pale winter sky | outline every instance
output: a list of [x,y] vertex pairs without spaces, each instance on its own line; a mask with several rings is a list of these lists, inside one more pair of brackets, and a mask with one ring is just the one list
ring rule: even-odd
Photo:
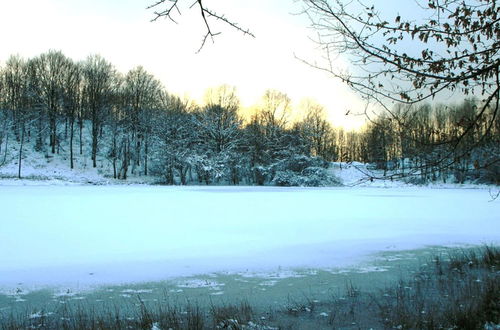
[[101,54],[123,73],[140,64],[163,82],[169,92],[200,100],[206,88],[226,84],[236,86],[243,105],[248,107],[258,102],[266,89],[271,88],[287,93],[297,106],[304,97],[310,97],[326,107],[330,119],[335,126],[358,127],[364,118],[360,116],[344,116],[347,110],[354,112],[363,110],[363,104],[346,86],[323,73],[309,67],[297,60],[295,56],[315,61],[321,59],[321,53],[308,37],[314,36],[314,31],[308,30],[308,19],[302,15],[292,15],[300,11],[300,4],[292,0],[228,0],[206,1],[206,6],[225,15],[253,32],[257,38],[246,37],[224,25],[213,23],[212,30],[223,33],[215,39],[215,43],[208,42],[200,53],[196,54],[205,30],[197,10],[184,9],[176,24],[164,18],[152,23],[153,12],[145,8],[155,0],[24,0],[22,1],[0,1],[0,30],[2,34],[0,53],[0,64],[13,54],[18,54],[24,57],[32,57],[51,49],[61,50],[64,54],[76,60],[84,60],[88,54]]

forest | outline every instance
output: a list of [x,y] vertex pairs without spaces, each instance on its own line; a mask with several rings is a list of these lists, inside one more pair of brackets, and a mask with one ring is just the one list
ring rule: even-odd
[[[165,184],[207,184],[306,186],[327,186],[339,183],[327,170],[331,162],[349,163],[358,162],[369,164],[369,179],[402,179],[415,183],[438,181],[490,183],[498,184],[500,180],[500,121],[491,107],[472,97],[448,104],[430,103],[415,105],[395,104],[390,111],[368,119],[360,131],[346,131],[327,120],[326,109],[317,103],[309,102],[300,120],[292,120],[290,116],[291,100],[285,92],[267,89],[253,114],[243,114],[235,87],[225,85],[207,90],[203,104],[171,94],[154,75],[139,66],[126,73],[118,72],[112,64],[99,55],[88,56],[84,61],[76,62],[59,51],[51,50],[36,57],[27,59],[12,55],[0,68],[0,166],[10,162],[18,162],[18,177],[22,178],[22,165],[28,147],[47,156],[64,154],[71,169],[76,167],[75,156],[88,157],[93,167],[100,166],[108,170],[107,177],[125,180],[130,176],[153,176]],[[15,158],[7,152],[16,146]],[[479,114],[479,108],[487,112]]]

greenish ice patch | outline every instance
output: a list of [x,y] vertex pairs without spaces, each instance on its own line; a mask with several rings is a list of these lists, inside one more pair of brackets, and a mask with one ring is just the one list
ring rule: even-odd
[[[430,260],[431,256],[445,253],[451,248],[439,247],[429,247],[424,249],[409,251],[390,251],[371,255],[368,261],[349,268],[335,269],[278,269],[272,272],[215,273],[191,277],[175,278],[158,282],[138,283],[90,288],[80,290],[66,289],[62,287],[38,289],[31,291],[24,288],[15,288],[8,291],[4,290],[0,295],[0,315],[34,318],[42,315],[48,317],[64,309],[82,309],[96,311],[104,311],[119,308],[122,315],[133,317],[135,309],[143,304],[154,306],[158,304],[182,305],[195,304],[201,308],[209,308],[214,305],[224,305],[237,304],[243,301],[248,302],[256,312],[264,317],[271,310],[293,309],[293,306],[302,306],[305,301],[319,305],[335,297],[340,297],[354,293],[359,290],[367,293],[374,292],[403,278],[407,278],[417,271],[419,266]],[[327,312],[317,311],[318,315],[327,316]]]

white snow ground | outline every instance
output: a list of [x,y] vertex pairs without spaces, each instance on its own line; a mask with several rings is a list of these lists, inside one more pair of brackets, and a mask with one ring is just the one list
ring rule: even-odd
[[492,201],[487,189],[438,189],[411,187],[397,188],[315,188],[225,187],[93,186],[44,186],[0,185],[0,292],[22,287],[24,291],[47,286],[69,287],[82,289],[96,285],[151,281],[211,272],[261,272],[302,268],[330,268],[350,266],[377,251],[413,249],[431,245],[496,244],[500,243],[500,200]]

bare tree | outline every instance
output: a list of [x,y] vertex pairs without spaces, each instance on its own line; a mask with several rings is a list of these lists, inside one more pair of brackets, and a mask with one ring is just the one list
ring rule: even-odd
[[236,86],[224,85],[212,88],[209,88],[205,91],[204,98],[205,105],[219,105],[224,108],[229,109],[232,111],[238,111],[240,105],[240,101],[237,95]]
[[58,116],[60,115],[63,95],[63,90],[64,72],[70,60],[64,56],[61,51],[52,51],[42,54],[33,60],[32,65],[34,70],[35,80],[34,84],[38,86],[39,99],[47,111],[49,120],[50,142],[51,152],[55,154],[58,143],[57,124]]
[[[421,14],[411,17],[385,17],[375,6],[339,0],[304,0],[305,12],[310,18],[312,27],[318,32],[317,43],[323,47],[327,61],[326,65],[306,62],[314,67],[326,71],[345,82],[368,101],[374,102],[389,112],[390,118],[404,124],[396,113],[392,112],[392,104],[413,104],[432,99],[439,95],[457,92],[464,95],[477,94],[483,97],[480,107],[473,117],[463,118],[461,133],[448,141],[439,142],[452,144],[453,149],[460,149],[460,145],[466,143],[466,136],[488,117],[488,130],[493,126],[497,115],[500,92],[499,59],[500,18],[497,3],[493,0],[460,1],[456,0],[428,0],[420,6]],[[334,63],[339,54],[350,60],[353,70],[349,71],[339,69]],[[438,160],[436,165],[443,167],[452,165],[454,160],[450,153]],[[488,115],[491,110],[494,116]]]
[[77,114],[81,112],[83,89],[83,68],[81,63],[75,63],[70,60],[64,73],[64,92],[63,96],[65,113],[69,121],[69,133],[70,169],[74,168],[74,126]]
[[324,107],[312,101],[308,100],[302,104],[305,111],[305,118],[300,124],[303,137],[308,143],[310,147],[311,153],[314,156],[319,156],[326,160],[334,160],[335,153],[334,134],[333,128],[329,121],[326,120],[326,113]]
[[151,126],[152,113],[157,106],[159,100],[161,89],[161,83],[151,74],[145,71],[144,68],[140,66],[129,71],[125,77],[123,89],[126,111],[125,115],[128,119],[130,125],[130,129],[132,133],[131,141],[134,146],[134,161],[133,168],[140,165],[141,157],[141,148],[143,151],[144,175],[148,175],[148,158],[150,137],[152,129]]
[[96,54],[88,57],[84,64],[83,74],[84,80],[84,104],[87,108],[90,114],[90,118],[92,123],[92,147],[91,156],[93,163],[93,167],[97,167],[97,156],[99,137],[101,131],[105,113],[110,108],[112,96],[112,92],[115,87],[115,71],[112,65],[104,59]]
[[[23,103],[23,95],[24,95],[27,83],[26,67],[27,67],[26,61],[18,56],[11,56],[7,61],[5,66],[2,71],[2,85],[3,105],[10,110],[11,117],[10,120],[13,126],[13,130],[17,140],[19,141],[21,121],[21,114],[20,114]],[[6,124],[7,120],[3,123]]]
[[156,169],[157,173],[163,176],[168,184],[175,184],[175,174],[177,174],[182,185],[188,184],[188,173],[191,169],[192,161],[192,157],[197,145],[197,124],[192,113],[190,113],[190,107],[185,100],[181,100],[179,97],[162,92],[160,97],[161,107],[164,111],[159,111],[156,123],[153,127],[154,134],[157,136],[156,142],[157,164]]
[[288,123],[289,116],[291,109],[291,99],[284,93],[276,90],[268,89],[264,94],[262,98],[262,105],[260,115],[262,118],[262,123],[266,128],[267,134],[272,137],[280,131],[285,129]]
[[199,114],[197,122],[204,140],[209,144],[211,149],[217,154],[225,152],[229,152],[235,148],[239,138],[242,121],[238,114],[240,101],[236,94],[236,88],[224,85],[217,88],[208,89],[205,95],[206,105]]
[[[17,56],[11,56],[8,60],[2,74],[2,81],[3,88],[4,104],[12,113],[13,121],[14,125],[12,127],[15,131],[16,138],[19,143],[18,160],[18,178],[22,178],[22,171],[23,153],[25,145],[26,135],[30,125],[29,100],[29,68],[27,62],[23,59]],[[5,148],[4,162],[6,161],[7,151],[7,147]],[[7,127],[5,122],[4,127],[4,131],[7,135]]]
[[238,167],[239,158],[237,153],[241,143],[241,130],[242,120],[238,114],[240,102],[237,96],[235,87],[223,85],[216,88],[211,88],[206,91],[205,96],[205,104],[202,108],[195,112],[193,118],[196,125],[198,145],[196,152],[193,159],[193,163],[198,176],[198,179],[208,184],[214,181],[218,181],[228,178],[235,184],[239,183],[240,177]]

